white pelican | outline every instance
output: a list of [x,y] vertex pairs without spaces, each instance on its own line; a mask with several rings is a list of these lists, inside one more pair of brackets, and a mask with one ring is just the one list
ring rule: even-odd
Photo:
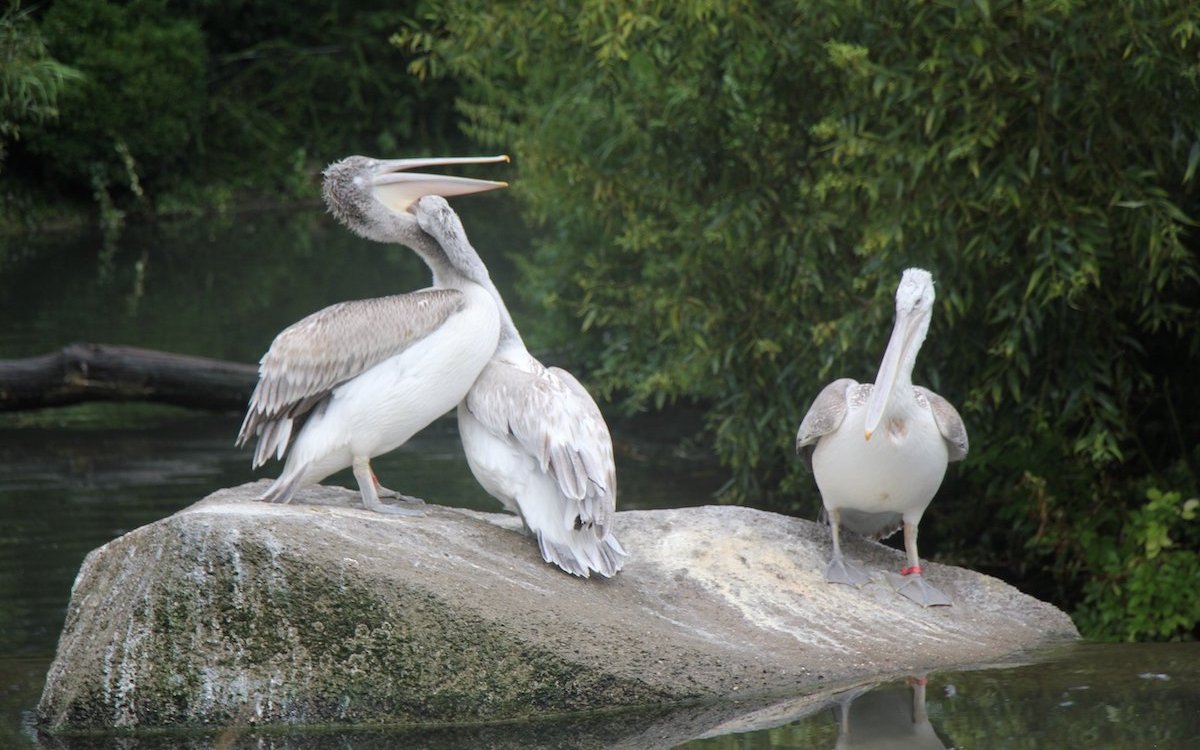
[[322,193],[331,213],[355,233],[374,241],[405,244],[423,258],[433,274],[433,286],[407,294],[335,304],[306,317],[278,334],[260,363],[260,376],[237,440],[239,446],[258,436],[253,465],[260,466],[272,455],[288,458],[283,470],[261,499],[272,502],[289,503],[298,489],[352,466],[365,507],[383,513],[412,514],[416,512],[381,502],[380,493],[414,501],[381,487],[370,466],[370,458],[393,450],[462,400],[497,346],[501,320],[486,267],[468,243],[442,245],[419,229],[415,199],[428,194],[451,196],[505,187],[505,183],[405,172],[412,168],[453,164],[508,161],[503,157],[379,160],[354,155],[325,169]]
[[[588,577],[594,572],[609,578],[622,568],[626,553],[612,532],[616,495],[615,465],[610,435],[602,414],[583,386],[566,370],[545,367],[529,353],[499,293],[491,286],[500,314],[499,346],[458,408],[459,430],[469,465],[478,482],[509,511],[520,515],[527,530],[536,536],[543,559],[574,575]],[[457,215],[441,200],[442,211],[428,210],[437,198],[422,198],[417,216],[422,228],[444,245],[467,241]]]
[[927,678],[911,676],[906,679],[907,686],[884,684],[852,690],[838,699],[838,734],[835,750],[945,750],[946,746],[930,721],[926,704]]
[[841,527],[881,539],[903,527],[907,562],[899,578],[892,579],[900,593],[925,606],[951,604],[947,596],[923,579],[917,548],[917,524],[941,484],[948,462],[965,458],[969,441],[960,415],[948,401],[927,389],[912,384],[912,371],[931,319],[934,296],[933,279],[928,271],[916,268],[905,270],[896,293],[896,322],[873,386],[842,377],[822,389],[799,427],[796,446],[809,460],[831,525],[833,554],[824,574],[828,582],[860,585],[869,580],[867,574],[843,560],[839,538]]

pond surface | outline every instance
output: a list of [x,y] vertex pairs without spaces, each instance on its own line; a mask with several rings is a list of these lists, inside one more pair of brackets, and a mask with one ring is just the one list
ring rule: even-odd
[[[428,747],[670,747],[707,748],[868,747],[882,734],[909,743],[891,747],[1200,747],[1200,646],[1080,646],[1032,656],[1030,665],[929,675],[925,686],[902,678],[842,694],[576,718],[537,725],[343,734],[248,734],[232,730],[216,737],[166,736],[137,742],[90,739],[36,741],[26,727],[55,647],[75,574],[86,552],[130,530],[170,514],[221,488],[275,474],[277,465],[252,473],[249,452],[232,447],[242,414],[211,414],[135,404],[94,404],[35,413],[0,414],[0,748],[65,747],[325,748]],[[428,271],[408,250],[360,241],[312,208],[219,220],[172,222],[129,228],[114,245],[89,232],[0,239],[0,359],[44,354],[76,341],[131,345],[254,363],[284,326],[331,302],[387,294],[428,285]],[[623,508],[676,507],[708,502],[725,478],[710,459],[678,456],[674,441],[694,427],[683,415],[613,421]],[[475,483],[462,456],[453,419],[442,419],[375,465],[383,483],[429,500],[488,510],[500,509]],[[538,314],[520,303],[508,254],[528,244],[511,203],[499,196],[455,202],[522,328]],[[353,487],[347,471],[328,481]]]

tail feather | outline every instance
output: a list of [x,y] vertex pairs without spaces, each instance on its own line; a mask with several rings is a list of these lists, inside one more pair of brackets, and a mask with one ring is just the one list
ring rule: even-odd
[[293,426],[293,420],[287,418],[268,422],[258,427],[259,436],[255,451],[252,467],[256,468],[264,464],[271,458],[272,454],[279,460],[283,459],[290,442]]
[[613,577],[623,566],[627,553],[615,537],[610,532],[598,539],[587,527],[570,531],[568,540],[553,540],[543,531],[536,531],[540,549],[543,559],[558,566],[565,571],[577,576],[588,578],[593,572],[605,577]]
[[291,502],[295,494],[301,488],[303,474],[299,472],[291,474],[285,473],[281,475],[269,486],[260,499],[261,501],[285,504]]

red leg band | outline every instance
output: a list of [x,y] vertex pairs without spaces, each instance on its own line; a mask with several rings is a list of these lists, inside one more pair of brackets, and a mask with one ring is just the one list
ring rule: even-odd
[[914,575],[920,575],[924,572],[920,565],[915,565],[902,568],[901,573],[902,576]]

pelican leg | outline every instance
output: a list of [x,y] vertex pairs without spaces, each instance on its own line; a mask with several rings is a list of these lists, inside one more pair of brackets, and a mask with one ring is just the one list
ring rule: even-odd
[[926,581],[923,576],[917,549],[917,524],[904,521],[903,526],[904,539],[908,565],[902,571],[900,575],[888,573],[887,577],[896,592],[925,607],[934,606],[948,606],[953,603],[946,594]]
[[926,690],[928,682],[927,678],[924,674],[919,677],[909,676],[906,681],[912,688],[912,720],[914,724],[924,723],[928,721],[926,702]]
[[424,515],[420,510],[388,505],[380,501],[377,489],[378,483],[369,464],[369,459],[356,457],[352,464],[353,472],[358,484],[364,505],[367,509],[384,514],[414,516]]
[[425,505],[425,500],[412,496],[403,495],[397,491],[386,488],[381,484],[373,471],[368,466],[376,492],[379,497],[385,497],[409,504],[416,505]]
[[825,580],[830,583],[837,583],[855,586],[860,586],[868,582],[870,578],[864,571],[844,560],[840,546],[840,511],[836,509],[828,509],[832,538],[832,556],[825,570]]

